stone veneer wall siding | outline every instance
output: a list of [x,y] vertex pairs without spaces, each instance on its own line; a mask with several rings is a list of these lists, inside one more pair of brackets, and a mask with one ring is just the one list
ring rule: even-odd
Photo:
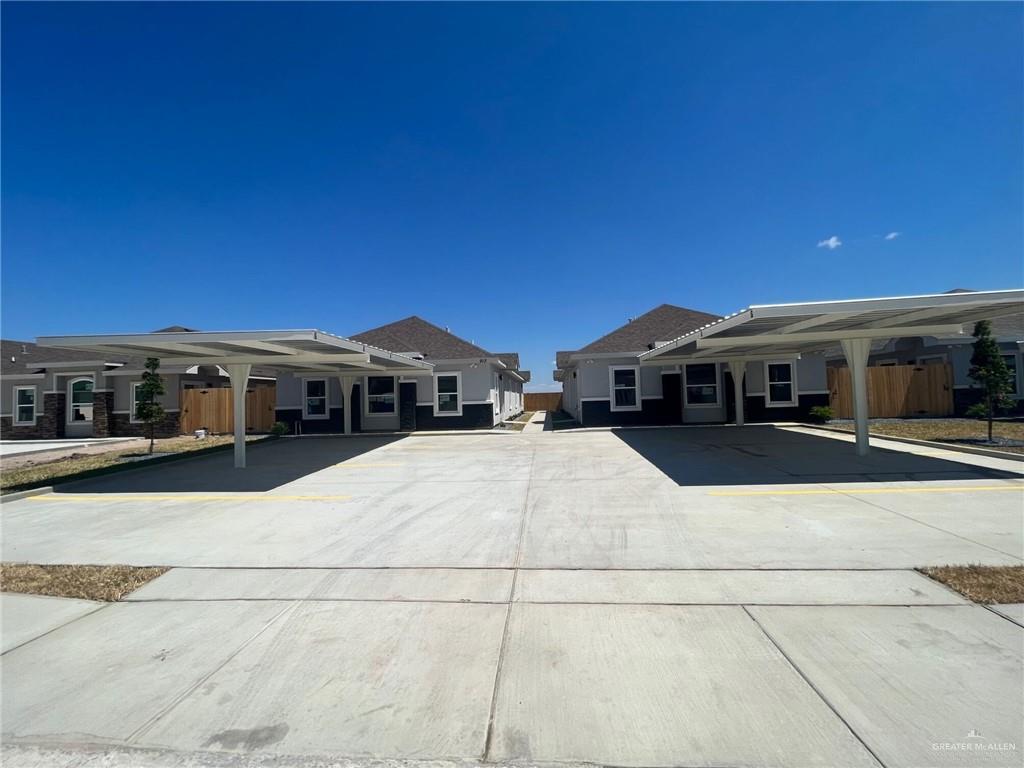
[[[127,437],[131,436],[138,437],[148,437],[148,429],[146,424],[131,422],[129,413],[111,413],[110,420],[110,436]],[[154,437],[159,438],[177,437],[181,434],[180,425],[180,413],[176,411],[165,413],[163,419],[155,425]],[[94,430],[96,424],[94,411]]]
[[93,398],[93,437],[101,438],[114,435],[112,420],[114,405],[114,391],[94,391]]

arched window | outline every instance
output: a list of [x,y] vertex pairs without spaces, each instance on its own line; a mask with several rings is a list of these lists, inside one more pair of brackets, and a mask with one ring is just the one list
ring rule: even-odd
[[89,378],[77,378],[69,382],[68,389],[68,423],[74,423],[92,422],[93,418],[93,380]]

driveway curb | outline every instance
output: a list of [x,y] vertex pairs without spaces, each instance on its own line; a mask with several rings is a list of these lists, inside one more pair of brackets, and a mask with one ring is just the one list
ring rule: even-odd
[[[889,440],[923,447],[938,448],[982,456],[991,458],[1006,459],[1019,462],[1024,462],[1024,454],[1017,454],[972,446],[934,441],[929,441],[912,438],[888,436],[886,435],[872,434],[868,437]],[[853,436],[853,432],[814,424],[802,424],[802,426],[822,431]]]

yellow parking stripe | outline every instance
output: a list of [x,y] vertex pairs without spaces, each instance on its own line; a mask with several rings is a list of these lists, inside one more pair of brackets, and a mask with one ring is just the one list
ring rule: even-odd
[[182,494],[165,495],[139,494],[48,494],[28,497],[27,500],[39,502],[46,501],[102,502],[175,501],[189,502],[198,501],[247,501],[260,502],[283,501],[344,501],[352,499],[351,495],[303,495],[243,494],[220,494],[212,495],[196,494],[192,495]]
[[918,488],[882,488],[860,489],[853,488],[844,490],[820,489],[745,491],[708,491],[709,496],[751,496],[774,495],[841,495],[911,493],[950,493],[954,492],[1003,491],[1024,492],[1024,485],[1005,486],[944,487]]

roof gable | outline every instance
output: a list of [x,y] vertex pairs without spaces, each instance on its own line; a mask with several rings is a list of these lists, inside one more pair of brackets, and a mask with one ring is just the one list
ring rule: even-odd
[[425,359],[458,359],[494,356],[486,350],[416,316],[410,317],[354,335],[350,339],[400,353],[421,353]]
[[668,304],[662,304],[580,349],[579,352],[596,353],[635,353],[648,350],[657,342],[669,341],[708,324],[720,320],[721,316]]

